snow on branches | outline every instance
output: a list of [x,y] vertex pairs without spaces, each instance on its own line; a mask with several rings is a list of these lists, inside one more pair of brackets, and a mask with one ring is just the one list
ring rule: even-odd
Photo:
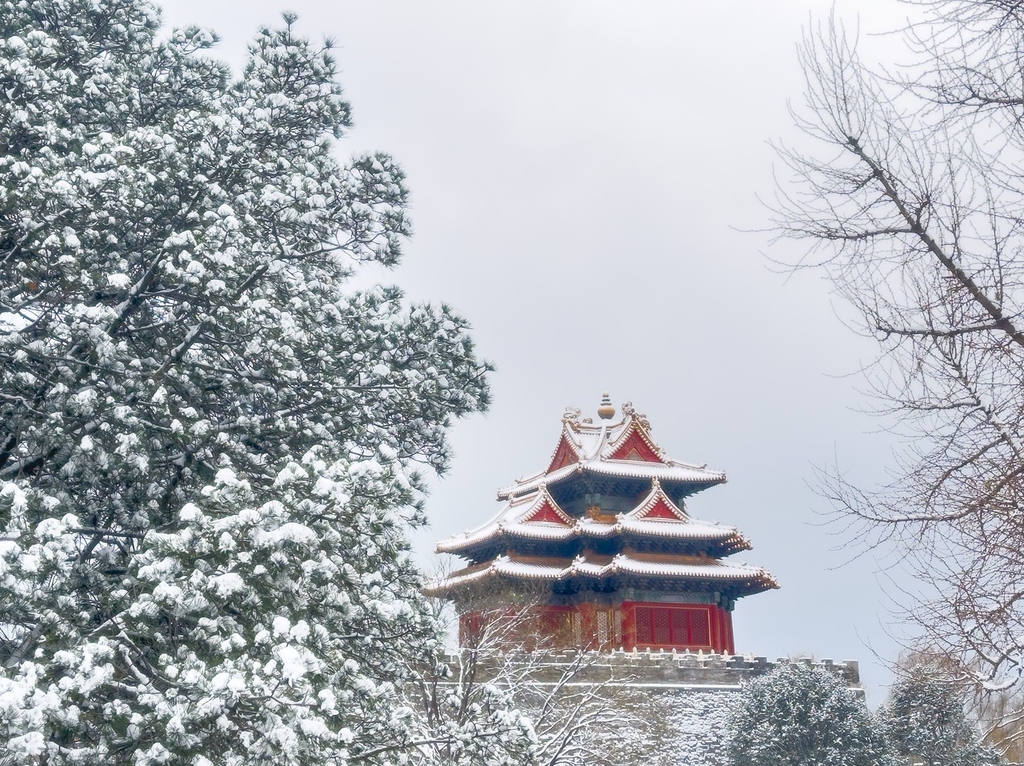
[[334,149],[350,120],[329,51],[295,35],[291,24],[258,33],[240,79],[204,53],[216,38],[196,28],[161,35],[156,9],[140,0],[0,0],[0,367],[0,733],[0,763],[378,763],[425,762],[415,743],[427,737],[401,695],[411,667],[437,651],[438,630],[407,554],[406,527],[420,520],[418,464],[442,471],[450,458],[445,433],[452,420],[487,406],[486,365],[476,357],[465,321],[445,307],[409,306],[395,287],[353,292],[345,280],[362,261],[396,264],[408,229],[403,172],[382,153],[338,163]]
[[893,766],[896,761],[882,729],[861,698],[848,688],[844,680],[833,673],[801,662],[778,665],[773,671],[757,679],[744,690],[742,700],[733,712],[729,725],[728,762],[736,766],[785,766],[789,764],[828,764],[832,766]]

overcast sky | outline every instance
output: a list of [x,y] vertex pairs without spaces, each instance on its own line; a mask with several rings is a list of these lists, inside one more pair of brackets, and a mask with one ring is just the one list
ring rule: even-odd
[[[277,24],[282,9],[298,12],[300,33],[333,39],[356,124],[341,151],[385,150],[405,167],[413,194],[414,238],[398,271],[383,277],[404,287],[411,298],[450,302],[470,319],[481,354],[494,363],[492,411],[459,424],[453,435],[457,458],[428,501],[432,527],[415,538],[420,560],[431,566],[433,541],[483,522],[498,510],[494,490],[544,467],[555,446],[566,404],[592,415],[604,390],[650,416],[654,436],[672,457],[724,469],[730,481],[690,500],[691,514],[737,525],[755,545],[739,558],[770,568],[782,589],[741,600],[735,612],[736,644],[741,653],[859,659],[872,704],[883,701],[889,674],[884,664],[897,656],[884,590],[890,562],[868,555],[846,565],[853,552],[838,529],[821,524],[827,505],[813,492],[813,466],[838,459],[851,475],[877,481],[889,456],[889,440],[859,408],[865,405],[855,373],[875,349],[843,326],[826,283],[810,272],[788,277],[771,269],[765,254],[786,257],[762,230],[768,217],[758,198],[771,198],[777,166],[768,139],[799,142],[786,107],[803,89],[795,48],[807,20],[827,16],[833,0],[775,0],[771,2],[467,2],[295,0],[170,0],[163,5],[167,24],[210,26],[222,36],[218,54],[239,70],[247,41],[260,24]],[[892,28],[904,11],[891,1],[837,2],[837,11],[867,30]]]

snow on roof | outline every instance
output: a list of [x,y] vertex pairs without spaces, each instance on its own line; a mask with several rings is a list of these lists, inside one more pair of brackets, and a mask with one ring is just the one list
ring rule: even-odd
[[579,472],[590,472],[610,476],[626,478],[657,479],[666,482],[708,485],[726,482],[725,472],[711,470],[704,466],[669,459],[650,436],[651,427],[646,417],[638,412],[627,402],[622,406],[623,418],[617,422],[602,421],[596,425],[588,419],[580,419],[580,409],[568,408],[562,419],[562,433],[545,471],[517,480],[515,484],[498,491],[498,499],[505,499],[535,491],[543,484],[552,484]]
[[584,554],[571,559],[563,558],[502,555],[490,562],[467,567],[435,583],[429,590],[439,592],[461,587],[486,578],[499,577],[545,581],[556,581],[576,577],[587,579],[598,579],[621,574],[697,581],[701,582],[714,581],[744,585],[754,593],[778,587],[774,579],[765,569],[741,563],[727,563],[711,558],[670,556],[655,554],[621,553],[612,557]]
[[[734,527],[691,518],[666,495],[656,478],[648,495],[631,512],[615,514],[613,522],[585,516],[576,520],[564,513],[542,484],[533,494],[513,496],[495,517],[477,529],[453,536],[436,544],[436,551],[440,553],[458,553],[497,538],[511,538],[556,541],[563,541],[575,538],[609,538],[624,534],[667,539],[694,540],[725,543],[731,552],[750,549],[750,544]],[[561,518],[562,522],[530,520],[547,506]],[[667,509],[672,516],[647,516],[655,508]]]
[[[499,491],[498,498],[506,502],[500,512],[484,525],[437,543],[436,552],[457,554],[472,560],[474,552],[487,561],[478,561],[428,587],[427,591],[439,594],[494,577],[554,581],[575,578],[598,580],[619,575],[665,579],[702,584],[715,583],[741,596],[779,587],[765,568],[719,560],[724,556],[752,547],[735,527],[691,518],[672,498],[727,481],[723,472],[669,459],[651,437],[649,421],[628,403],[622,406],[622,419],[613,423],[615,411],[606,397],[598,411],[600,422],[580,418],[579,409],[568,409],[562,419],[562,433],[545,470]],[[593,505],[579,519],[561,508],[548,489],[583,472],[614,478],[633,478],[651,482],[649,492],[627,513],[614,513]],[[560,542],[575,539],[606,539],[620,536],[628,538],[611,547],[620,552],[602,556],[582,546],[577,557],[529,556],[502,542],[515,539]],[[638,538],[705,542],[702,554],[638,552],[633,547],[670,547],[666,546],[632,546]],[[681,493],[679,485],[692,485]],[[573,505],[573,513],[581,513],[580,507]]]

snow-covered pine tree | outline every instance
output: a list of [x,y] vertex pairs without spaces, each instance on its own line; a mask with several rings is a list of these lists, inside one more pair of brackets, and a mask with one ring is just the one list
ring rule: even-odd
[[744,689],[743,698],[731,716],[728,737],[729,762],[735,766],[891,766],[895,761],[881,727],[863,702],[849,690],[841,678],[824,670],[802,663],[782,664]]
[[[441,471],[450,459],[445,433],[452,420],[487,405],[486,364],[477,359],[464,321],[446,307],[406,306],[394,287],[355,292],[345,282],[359,262],[396,263],[407,228],[404,176],[388,156],[376,154],[338,163],[334,150],[350,119],[329,51],[295,35],[291,24],[259,32],[240,79],[205,54],[214,37],[195,28],[161,35],[157,11],[143,0],[0,0],[0,536],[0,764],[322,764],[422,762],[427,756],[412,743],[433,736],[401,701],[410,665],[431,660],[438,634],[407,551],[406,528],[420,521],[418,463]],[[530,724],[497,705],[472,725],[529,749]]]
[[982,744],[977,726],[969,720],[966,714],[962,687],[945,677],[938,668],[918,664],[903,673],[892,687],[888,704],[882,710],[882,720],[898,753],[919,759],[930,766],[991,766],[1000,762],[994,749]]

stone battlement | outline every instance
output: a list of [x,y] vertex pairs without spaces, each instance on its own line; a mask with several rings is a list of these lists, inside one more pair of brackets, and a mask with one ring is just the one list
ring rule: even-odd
[[[572,651],[536,652],[524,655],[524,661],[532,667],[533,682],[557,682],[571,671],[573,683],[596,683],[622,686],[660,688],[738,690],[746,683],[782,664],[794,662],[818,667],[842,677],[850,688],[860,689],[859,663],[853,660],[843,661],[781,658],[770,662],[766,657],[667,651],[629,651],[616,650],[611,652],[590,652],[582,654]],[[508,659],[496,654],[481,658],[480,666],[485,672]],[[459,656],[451,654],[450,659],[457,662]]]

